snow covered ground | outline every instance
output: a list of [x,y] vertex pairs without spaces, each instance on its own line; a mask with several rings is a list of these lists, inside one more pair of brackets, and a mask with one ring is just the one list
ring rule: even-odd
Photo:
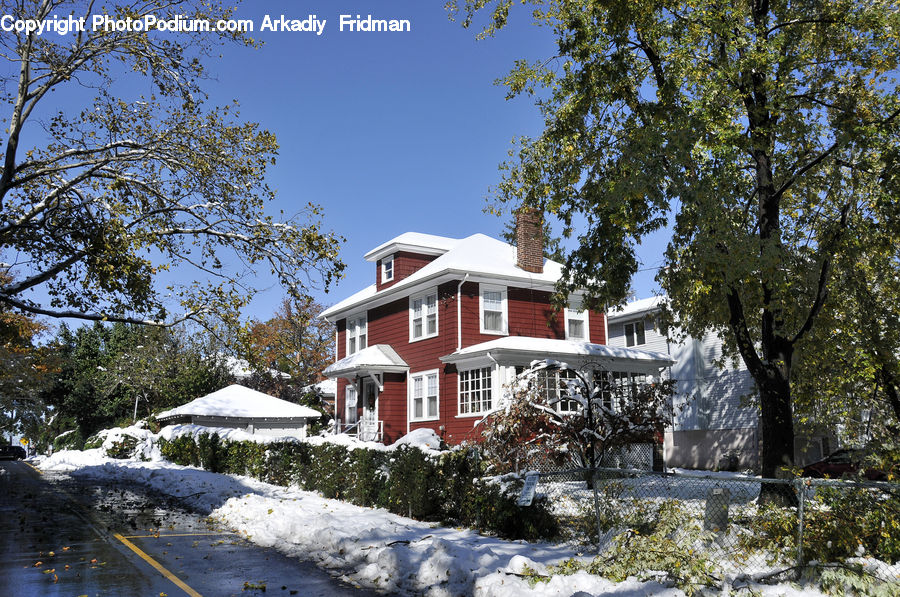
[[[254,542],[303,559],[313,559],[330,572],[363,586],[382,590],[387,594],[450,596],[466,595],[507,597],[616,595],[632,597],[647,596],[676,597],[684,593],[654,581],[627,580],[618,584],[583,572],[568,576],[556,575],[549,582],[532,585],[518,575],[527,568],[545,573],[547,565],[576,555],[570,546],[502,540],[483,536],[468,530],[446,528],[401,517],[379,509],[362,508],[297,489],[266,484],[247,477],[221,475],[164,462],[152,448],[142,453],[150,461],[116,460],[105,457],[101,449],[83,451],[65,451],[34,461],[44,471],[138,483],[183,499],[190,506],[222,521],[225,525],[247,535]],[[815,589],[786,585],[752,585],[753,595],[793,597],[823,595]],[[114,433],[106,441],[115,441]]]

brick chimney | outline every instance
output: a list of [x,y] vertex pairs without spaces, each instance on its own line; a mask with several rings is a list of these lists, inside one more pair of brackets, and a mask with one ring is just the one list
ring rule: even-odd
[[533,208],[523,207],[516,211],[517,266],[526,271],[534,273],[543,273],[543,237],[542,214]]

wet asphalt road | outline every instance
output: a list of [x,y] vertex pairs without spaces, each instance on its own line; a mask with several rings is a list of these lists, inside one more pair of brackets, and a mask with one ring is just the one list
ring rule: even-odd
[[197,596],[326,596],[331,597],[373,595],[329,576],[311,563],[289,558],[275,551],[261,548],[193,513],[183,510],[175,500],[127,486],[80,480],[63,475],[43,475],[24,462],[0,461],[0,597],[150,596],[154,597]]

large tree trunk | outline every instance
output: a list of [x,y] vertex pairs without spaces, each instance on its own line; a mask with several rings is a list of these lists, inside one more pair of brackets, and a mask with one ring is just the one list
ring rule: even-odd
[[765,383],[757,383],[759,388],[761,412],[760,421],[762,444],[762,452],[761,473],[764,478],[775,478],[781,476],[779,469],[785,466],[792,466],[794,461],[794,431],[791,398],[789,383],[778,378],[776,373],[776,379],[768,378]]

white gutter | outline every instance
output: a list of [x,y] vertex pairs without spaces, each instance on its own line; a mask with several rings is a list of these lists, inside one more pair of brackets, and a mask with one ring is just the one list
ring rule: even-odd
[[457,351],[461,350],[462,339],[461,336],[462,331],[461,318],[461,288],[468,278],[470,274],[466,273],[464,278],[459,282],[457,292],[457,318],[458,336]]
[[414,274],[387,288],[359,299],[352,303],[344,305],[340,303],[325,310],[320,316],[327,321],[335,322],[365,304],[367,309],[372,309],[413,294],[426,287],[439,285],[465,275],[468,279],[471,275],[473,281],[480,281],[496,285],[506,281],[508,286],[551,291],[555,288],[555,281],[547,279],[542,280],[539,275],[509,275],[467,271],[454,268],[448,268],[419,279],[414,279]]
[[603,313],[604,325],[604,333],[605,337],[604,344],[609,344],[609,332],[608,334],[609,327],[608,325],[609,321],[608,308],[605,304]]

